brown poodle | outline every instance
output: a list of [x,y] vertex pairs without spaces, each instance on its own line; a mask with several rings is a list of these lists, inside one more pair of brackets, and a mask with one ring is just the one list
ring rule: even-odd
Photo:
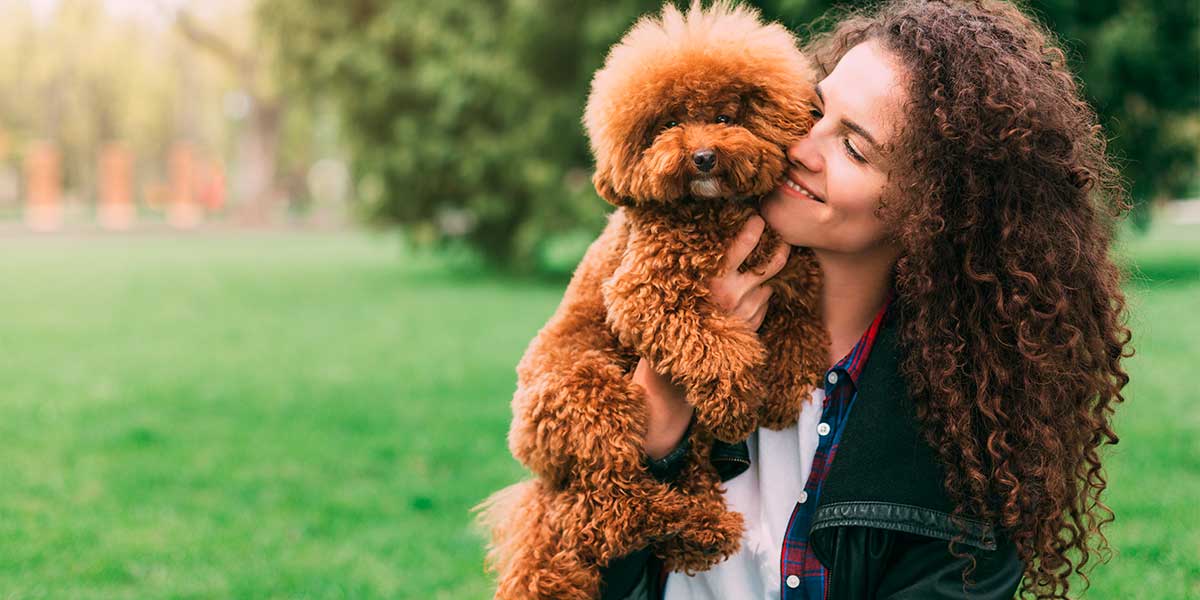
[[[668,4],[660,16],[644,18],[613,48],[593,80],[584,120],[596,158],[595,186],[602,197],[619,207],[578,267],[556,313],[533,340],[519,365],[509,443],[512,453],[538,477],[494,493],[483,505],[481,519],[493,533],[488,562],[499,572],[497,598],[586,599],[599,595],[599,566],[641,547],[652,546],[670,570],[692,572],[709,568],[737,550],[742,534],[742,516],[724,507],[719,477],[707,459],[714,438],[732,442],[744,439],[759,425],[779,430],[796,423],[800,407],[823,372],[828,342],[818,316],[820,273],[809,251],[795,248],[785,268],[771,281],[774,292],[760,333],[725,314],[709,300],[706,281],[718,272],[725,251],[762,196],[777,187],[787,169],[786,147],[810,128],[813,93],[810,68],[789,32],[779,24],[762,24],[753,9],[718,3],[704,11],[695,3],[685,15]],[[645,392],[630,380],[639,356],[685,388],[696,415],[687,467],[671,485],[651,478],[642,461],[647,414]],[[780,239],[769,230],[746,263],[749,268],[762,267]]]

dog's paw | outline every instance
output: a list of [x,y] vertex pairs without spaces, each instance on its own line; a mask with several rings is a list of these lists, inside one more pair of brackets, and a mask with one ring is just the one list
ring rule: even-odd
[[669,571],[684,572],[690,575],[706,570],[723,561],[736,552],[740,547],[744,526],[743,516],[739,513],[722,508],[699,512],[690,519],[680,523],[681,527],[679,534],[660,543],[658,549],[659,556],[664,559],[664,565]]
[[719,440],[729,443],[736,443],[745,439],[758,427],[758,419],[764,392],[760,381],[751,372],[742,376],[725,378],[688,388],[687,400],[696,407],[696,422]]
[[726,318],[715,316],[706,317],[693,313],[666,315],[656,336],[646,345],[646,350],[656,357],[655,365],[683,385],[698,385],[714,380],[741,377],[760,366],[765,360],[766,352],[758,338],[748,327]]
[[805,402],[810,398],[814,386],[808,385],[767,385],[765,394],[759,410],[758,426],[777,431],[796,425]]

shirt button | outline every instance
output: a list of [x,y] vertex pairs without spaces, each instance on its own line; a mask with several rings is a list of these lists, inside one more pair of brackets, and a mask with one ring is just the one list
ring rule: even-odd
[[786,581],[786,585],[790,588],[798,588],[800,584],[800,579],[797,575],[793,574],[787,577]]
[[817,426],[817,431],[820,436],[824,436],[829,434],[831,429],[829,423],[822,422]]
[[804,503],[806,502],[808,495],[806,491],[801,491],[799,497],[799,503],[803,504]]
[[838,375],[836,371],[830,371],[827,376],[827,381],[831,384],[836,384],[838,381]]

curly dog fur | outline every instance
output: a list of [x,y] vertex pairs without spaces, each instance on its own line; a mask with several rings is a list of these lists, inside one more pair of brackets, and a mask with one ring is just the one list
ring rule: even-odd
[[[489,565],[499,573],[497,598],[585,599],[598,596],[601,564],[650,545],[670,570],[692,572],[709,568],[738,550],[743,530],[742,516],[725,508],[719,478],[706,457],[715,439],[738,442],[760,426],[781,429],[796,423],[801,406],[822,373],[828,341],[818,314],[820,273],[810,252],[797,248],[770,285],[775,289],[760,335],[723,312],[709,300],[705,282],[719,272],[725,250],[762,198],[779,184],[787,167],[786,146],[810,128],[813,93],[810,67],[785,27],[761,23],[755,10],[721,2],[705,10],[695,3],[685,14],[668,4],[659,16],[642,18],[612,50],[593,80],[584,119],[596,160],[595,186],[601,196],[619,208],[579,265],[556,312],[532,342],[519,364],[509,450],[537,477],[499,491],[481,505],[481,520],[492,532]],[[688,465],[673,484],[660,483],[649,475],[642,461],[647,415],[645,391],[631,382],[631,372],[641,356],[684,388],[697,411]],[[769,229],[743,268],[762,268],[781,240]]]

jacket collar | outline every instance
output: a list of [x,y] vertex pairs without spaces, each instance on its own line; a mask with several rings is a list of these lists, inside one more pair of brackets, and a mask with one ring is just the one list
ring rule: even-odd
[[[966,516],[952,518],[953,504],[943,489],[944,469],[933,447],[925,440],[904,380],[900,372],[898,342],[901,316],[896,302],[892,302],[887,311],[876,340],[861,374],[861,388],[840,443],[838,452],[822,487],[814,515],[813,532],[841,525],[856,524],[903,531],[943,539],[952,539],[957,534],[966,534],[961,540],[970,545],[986,549],[996,548],[995,529],[993,524]],[[751,465],[747,442],[728,444],[715,440],[709,457],[723,482],[745,471]]]

